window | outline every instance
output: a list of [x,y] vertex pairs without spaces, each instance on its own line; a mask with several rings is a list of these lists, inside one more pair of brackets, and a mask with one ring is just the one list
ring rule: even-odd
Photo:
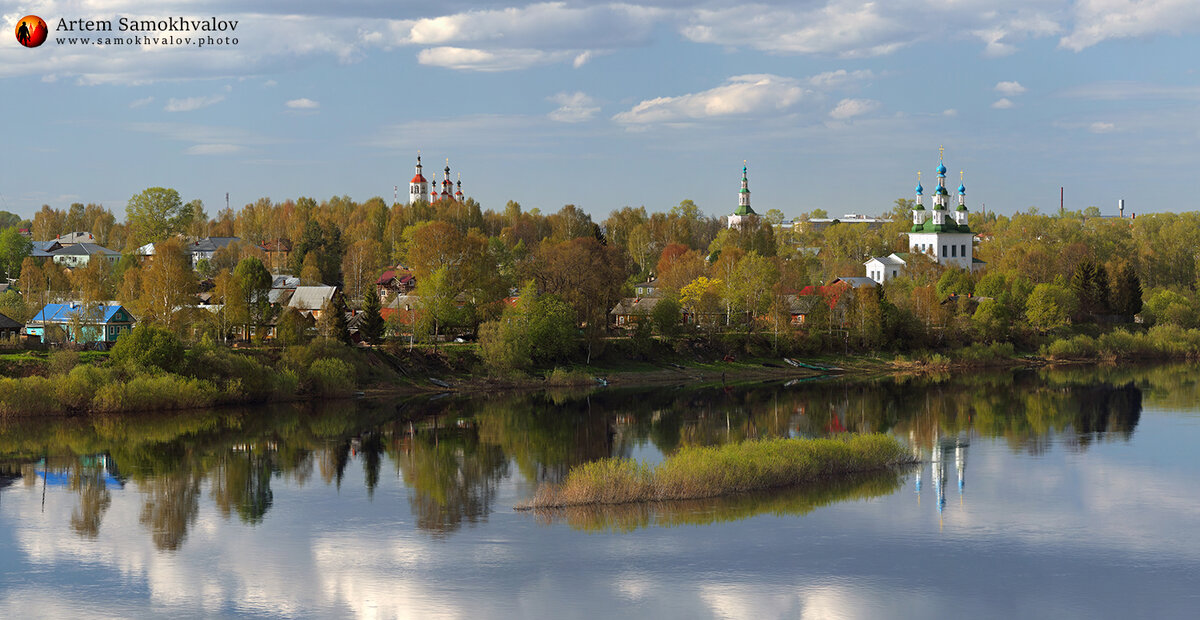
[[941,255],[942,256],[944,257],[947,253],[947,246],[943,244],[942,246],[942,250]]
[[951,256],[953,257],[957,257],[957,246],[951,245],[950,250],[951,248]]
[[966,244],[963,244],[959,247],[961,247],[961,255],[962,257],[966,257],[968,256],[966,247],[967,248]]

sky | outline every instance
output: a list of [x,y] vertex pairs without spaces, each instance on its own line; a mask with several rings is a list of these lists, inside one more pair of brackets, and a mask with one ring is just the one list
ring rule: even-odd
[[[962,170],[969,207],[1002,213],[1057,210],[1062,186],[1068,210],[1096,206],[1111,215],[1123,197],[1128,213],[1198,210],[1200,155],[1200,4],[1192,0],[791,0],[737,4],[724,0],[633,0],[627,3],[362,0],[341,2],[306,0],[0,0],[0,112],[7,121],[0,153],[0,209],[30,217],[42,204],[102,203],[122,217],[129,198],[150,186],[175,187],[185,200],[201,199],[212,217],[228,201],[235,210],[258,199],[346,196],[356,199],[404,197],[419,150],[429,172],[448,165],[468,196],[499,212],[510,199],[547,213],[573,203],[599,219],[626,205],[660,212],[690,198],[709,216],[733,212],[745,160],[756,212],[778,209],[791,218],[820,207],[832,215],[882,213],[913,192],[919,170],[928,196],[942,146],[953,193]],[[120,32],[120,22],[182,18],[238,23],[226,32]],[[59,37],[193,37],[192,44],[80,45]],[[26,49],[14,36],[21,17],[42,16],[51,30],[43,46]],[[62,31],[78,20],[112,23],[113,32]],[[237,38],[200,47],[195,38]]]

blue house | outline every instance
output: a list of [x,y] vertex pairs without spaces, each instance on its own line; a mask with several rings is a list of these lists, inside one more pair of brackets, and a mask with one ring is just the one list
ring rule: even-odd
[[[46,329],[55,326],[61,327],[65,332],[67,340],[75,342],[77,335],[82,343],[101,342],[114,343],[119,335],[131,330],[135,321],[131,314],[119,304],[111,303],[100,304],[92,313],[84,309],[83,304],[73,302],[62,304],[48,304],[37,313],[25,326],[26,335],[37,336],[42,342],[46,342]],[[77,326],[80,333],[75,334]]]

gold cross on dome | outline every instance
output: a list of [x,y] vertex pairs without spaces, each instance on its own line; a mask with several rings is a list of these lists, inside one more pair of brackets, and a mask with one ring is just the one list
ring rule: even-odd
[[944,146],[940,145],[939,146],[939,161],[943,161],[942,160],[944,156]]

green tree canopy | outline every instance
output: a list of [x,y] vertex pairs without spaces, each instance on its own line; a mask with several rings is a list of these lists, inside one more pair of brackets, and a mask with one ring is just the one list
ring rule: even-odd
[[136,247],[148,242],[157,242],[176,232],[186,230],[191,221],[192,209],[184,205],[178,192],[174,189],[159,187],[151,187],[131,197],[126,206],[126,224],[133,232],[131,247]]

